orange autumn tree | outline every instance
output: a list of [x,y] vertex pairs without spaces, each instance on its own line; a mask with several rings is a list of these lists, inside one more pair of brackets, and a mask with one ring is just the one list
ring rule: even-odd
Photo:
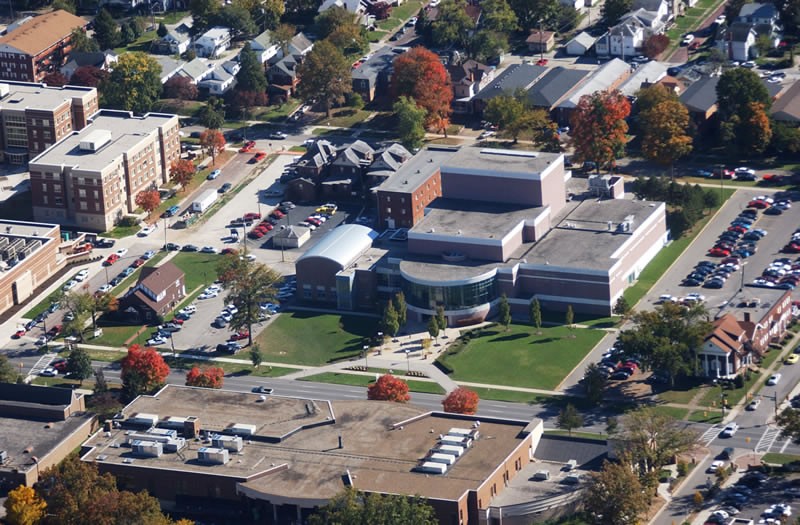
[[222,152],[226,143],[223,134],[219,130],[213,129],[206,129],[201,135],[199,139],[199,144],[212,156],[212,164],[215,165],[217,155]]
[[570,119],[571,127],[571,142],[575,149],[574,159],[580,162],[592,161],[596,164],[598,173],[601,166],[606,166],[624,153],[628,126],[625,120],[630,115],[631,105],[627,98],[618,91],[607,92],[599,91],[591,95],[582,96]]
[[186,385],[196,387],[220,389],[223,385],[224,379],[224,370],[219,367],[214,367],[200,368],[194,365],[187,374],[186,377]]
[[423,108],[427,111],[426,126],[437,131],[445,130],[449,124],[449,119],[452,112],[451,104],[453,99],[453,94],[450,76],[437,55],[423,47],[419,46],[397,57],[393,62],[394,71],[392,75],[392,89],[394,97],[406,96],[414,99],[418,106]]
[[390,374],[384,374],[375,382],[368,387],[367,396],[368,400],[383,400],[404,403],[410,400],[408,384],[400,379]]
[[153,391],[164,384],[170,372],[170,368],[159,353],[153,348],[149,347],[145,348],[135,343],[129,347],[127,355],[121,361],[121,378],[123,382],[123,391],[127,399],[132,399],[138,395]]
[[475,414],[477,410],[479,402],[479,397],[477,393],[464,387],[458,387],[447,395],[447,396],[442,402],[443,407],[445,412],[464,414]]
[[135,204],[147,212],[149,217],[152,212],[160,205],[161,201],[160,195],[157,190],[145,190],[138,193],[135,198]]
[[170,164],[170,181],[181,186],[181,191],[185,191],[186,187],[191,181],[196,171],[195,165],[191,160],[185,159],[177,159]]

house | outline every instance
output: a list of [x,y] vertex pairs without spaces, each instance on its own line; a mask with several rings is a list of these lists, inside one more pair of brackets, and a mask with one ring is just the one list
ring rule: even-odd
[[309,180],[315,184],[320,181],[328,165],[335,159],[337,151],[336,147],[327,140],[322,139],[317,141],[312,145],[307,148],[306,152],[296,164],[296,170],[299,176]]
[[351,75],[352,81],[352,88],[354,92],[360,94],[365,102],[370,103],[376,98],[387,94],[390,83],[394,59],[404,52],[401,50],[387,46],[381,49],[353,70]]
[[731,378],[736,376],[747,366],[751,364],[752,356],[746,329],[739,323],[734,315],[728,314],[714,321],[711,333],[707,335],[698,354],[698,358],[703,375],[715,378]]
[[680,96],[679,99],[686,107],[690,115],[698,125],[704,123],[717,111],[717,98],[716,87],[720,77],[704,77],[690,85]]
[[751,24],[762,24],[777,25],[779,22],[779,13],[774,3],[746,3],[741,8],[736,21]]
[[57,10],[36,17],[20,26],[15,30],[0,37],[0,80],[8,80],[32,82],[39,82],[48,74],[59,70],[68,62],[71,49],[71,32],[76,29],[84,29],[88,23],[85,19],[71,14],[63,10]]
[[482,64],[474,60],[470,59],[458,64],[451,64],[446,66],[451,79],[454,94],[453,109],[455,113],[468,113],[472,112],[472,98],[482,89],[494,79],[495,67]]
[[524,63],[522,64],[513,64],[507,68],[473,97],[473,111],[476,113],[481,113],[491,99],[502,96],[512,96],[519,90],[527,91],[536,81],[548,71],[547,67]]
[[184,279],[185,275],[183,271],[171,262],[166,262],[157,267],[143,267],[137,283],[120,301],[120,311],[132,315],[140,320],[147,321],[156,321],[173,310],[186,295]]
[[560,0],[560,4],[566,7],[570,7],[576,10],[580,11],[586,5],[586,0]]
[[314,181],[309,178],[304,177],[300,177],[290,181],[287,185],[286,192],[286,198],[292,201],[300,203],[314,201],[317,197],[316,185]]
[[171,57],[163,56],[153,56],[154,60],[158,63],[161,69],[161,75],[160,79],[162,84],[166,83],[169,79],[178,74],[186,64],[186,62],[180,59],[176,60]]
[[739,61],[749,61],[758,55],[756,46],[757,34],[752,24],[744,22],[735,22],[729,26],[721,29],[717,39],[717,48],[727,57],[732,60]]
[[104,71],[110,71],[113,65],[118,59],[118,55],[110,50],[99,52],[74,52],[70,53],[69,59],[65,65],[59,71],[69,79],[78,68],[88,66],[95,67]]
[[582,56],[588,53],[595,44],[596,39],[588,33],[583,31],[570,40],[565,46],[565,53],[572,56]]
[[674,19],[676,15],[673,4],[668,0],[634,0],[631,7],[632,12],[641,9],[655,14],[657,18],[666,23]]
[[527,99],[529,104],[533,107],[545,109],[548,113],[561,103],[590,73],[591,71],[566,68],[560,66],[551,69],[535,83],[530,88],[527,92]]
[[530,52],[535,54],[542,53],[546,53],[552,50],[555,45],[555,32],[551,31],[546,31],[532,30],[526,40],[526,43]]
[[591,95],[600,91],[611,91],[617,89],[622,83],[628,79],[631,74],[631,68],[626,62],[615,58],[599,67],[595,71],[591,72],[581,84],[571,91],[569,95],[556,106],[558,113],[554,117],[560,123],[564,123],[568,122],[572,112],[577,106],[584,95]]
[[[660,12],[650,11],[640,8],[629,12],[623,15],[620,19],[620,23],[626,23],[634,18],[644,29],[646,38],[656,34],[662,34],[665,30],[667,19],[667,13],[661,14]],[[663,6],[667,5],[662,3]]]
[[[313,47],[313,43],[304,33],[300,32],[291,39],[288,45],[288,55],[293,57],[298,61],[302,61],[302,59]],[[283,53],[278,54],[282,57]]]
[[267,78],[269,83],[268,92],[270,103],[274,104],[280,102],[284,102],[292,97],[295,88],[299,80],[297,77],[297,69],[299,62],[294,56],[290,55],[281,59],[272,65],[267,70]]
[[364,187],[370,189],[378,186],[397,171],[401,165],[414,156],[406,148],[399,144],[393,143],[383,149],[376,151],[373,156],[373,161],[368,168],[364,176]]
[[183,77],[189,78],[192,83],[196,85],[204,79],[211,75],[213,67],[213,64],[209,64],[200,58],[195,58],[195,59],[183,65],[177,74]]
[[772,104],[771,111],[771,115],[774,120],[795,126],[800,125],[800,82],[796,82]]
[[225,94],[236,85],[236,75],[240,69],[239,63],[234,61],[228,61],[217,65],[210,71],[212,72],[197,84],[200,89],[207,90],[209,94],[217,96]]
[[251,48],[258,58],[261,63],[264,64],[274,57],[278,55],[280,47],[272,41],[269,30],[268,29],[249,41]]
[[364,25],[368,26],[375,22],[374,16],[368,14],[368,9],[372,2],[369,0],[324,0],[318,9],[318,13],[322,13],[334,7],[341,8],[354,15],[359,22]]
[[635,96],[640,89],[648,87],[656,83],[666,76],[668,67],[666,63],[653,60],[639,66],[623,84],[619,88],[622,94],[629,97]]
[[179,32],[175,30],[170,30],[166,35],[155,42],[153,49],[154,52],[158,52],[166,54],[179,55],[185,53],[188,49],[191,41],[189,36],[187,33]]
[[350,197],[355,188],[361,186],[362,175],[373,161],[374,148],[361,140],[357,140],[340,150],[334,160],[328,167],[328,175],[321,183],[322,196],[326,199],[342,199]]
[[638,18],[633,17],[613,27],[603,35],[599,37],[595,44],[596,52],[598,56],[620,56],[624,59],[625,56],[631,57],[639,54],[644,42],[646,35],[645,26],[640,22]]
[[211,58],[216,57],[228,49],[231,42],[231,34],[228,28],[219,26],[215,26],[207,31],[194,42],[194,47],[198,56]]

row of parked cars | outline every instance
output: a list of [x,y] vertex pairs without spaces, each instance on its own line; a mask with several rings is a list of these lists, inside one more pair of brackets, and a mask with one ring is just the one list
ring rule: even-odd
[[603,354],[601,359],[597,364],[599,369],[609,380],[616,381],[622,381],[631,377],[639,368],[641,364],[637,359],[631,358],[626,358],[622,353],[621,344],[618,340],[609,351]]
[[791,290],[794,290],[800,282],[800,258],[793,260],[787,257],[782,257],[774,260],[763,270],[761,275],[752,281],[753,286]]
[[731,256],[743,259],[752,256],[757,250],[757,242],[768,234],[764,229],[753,228],[758,218],[758,212],[756,207],[749,207],[744,210],[732,221],[730,225],[719,237],[715,244],[708,252],[711,257],[729,257]]

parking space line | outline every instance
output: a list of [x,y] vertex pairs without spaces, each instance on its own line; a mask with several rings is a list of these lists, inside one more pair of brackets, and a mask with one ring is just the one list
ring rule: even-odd
[[37,360],[37,361],[31,368],[27,375],[26,380],[29,380],[36,376],[48,366],[57,355],[56,353],[46,353]]
[[791,442],[791,438],[787,438],[784,443],[780,450],[780,453],[784,453],[784,452],[788,446]]

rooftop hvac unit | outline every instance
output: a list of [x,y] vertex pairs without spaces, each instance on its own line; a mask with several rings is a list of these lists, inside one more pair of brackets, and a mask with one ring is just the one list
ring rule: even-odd
[[4,464],[8,459],[8,455],[7,451],[4,450],[0,450],[0,465]]
[[163,448],[162,443],[154,441],[136,440],[131,443],[132,452],[135,456],[144,457],[160,457],[163,453]]
[[201,447],[198,451],[198,461],[209,464],[218,464],[223,465],[229,461],[229,452],[225,449],[209,447]]
[[7,237],[0,237],[0,248],[4,247],[9,244],[9,238]]
[[454,456],[459,457],[464,454],[465,449],[461,446],[455,445],[445,445],[443,444],[434,449],[433,448],[433,452],[437,452],[449,454]]
[[448,466],[443,463],[439,463],[427,461],[420,466],[416,469],[421,472],[441,475],[447,472]]
[[95,152],[111,141],[112,137],[111,131],[98,129],[90,132],[80,141],[79,147],[81,151]]
[[212,447],[222,448],[231,451],[238,452],[243,449],[243,439],[239,436],[214,435],[212,438]]
[[441,443],[447,445],[454,445],[463,447],[468,448],[467,442],[472,440],[463,436],[458,436],[446,435],[441,437]]
[[250,424],[237,423],[228,427],[227,431],[233,434],[245,436],[251,436],[255,434],[257,429],[256,425]]
[[161,443],[164,452],[176,452],[182,449],[186,446],[186,440],[182,437],[178,437],[175,435],[164,435],[154,434],[147,432],[142,433],[127,433],[125,439],[127,444],[133,445],[134,442],[139,441],[151,441]]
[[177,431],[173,429],[159,428],[150,428],[146,433],[148,434],[169,437],[173,438],[177,437]]
[[472,429],[468,429],[453,427],[455,428],[450,428],[448,432],[449,435],[471,436],[472,432]]
[[430,462],[441,463],[445,464],[449,466],[456,462],[456,456],[448,454],[440,453],[437,452],[430,455],[426,460]]
[[8,95],[10,91],[9,85],[6,83],[0,83],[0,98],[4,97]]
[[159,427],[167,429],[183,430],[187,418],[174,416],[171,416],[159,422]]
[[158,423],[159,419],[158,415],[154,414],[146,413],[137,413],[131,417],[126,420],[126,423],[133,425],[153,427]]

